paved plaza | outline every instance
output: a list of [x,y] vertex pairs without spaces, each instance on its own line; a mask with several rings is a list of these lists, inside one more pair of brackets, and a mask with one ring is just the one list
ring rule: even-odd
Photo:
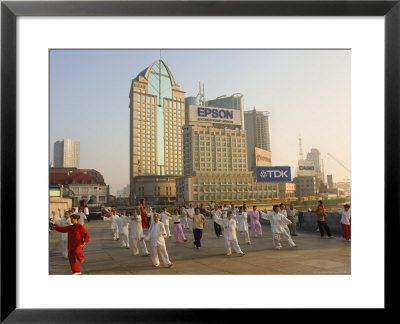
[[[332,239],[325,238],[321,239],[318,232],[306,232],[298,231],[299,236],[293,237],[297,247],[291,249],[285,241],[281,242],[284,247],[280,250],[274,250],[272,246],[272,238],[269,225],[262,225],[263,238],[251,238],[251,245],[247,245],[244,241],[244,236],[239,235],[239,243],[241,248],[247,255],[240,257],[233,252],[231,256],[226,256],[223,237],[217,238],[214,231],[212,219],[207,218],[202,241],[202,249],[193,249],[193,234],[185,229],[186,243],[176,243],[173,237],[166,239],[167,249],[170,259],[173,264],[172,268],[168,268],[161,262],[160,268],[155,268],[152,264],[150,256],[132,256],[132,249],[120,248],[121,240],[113,241],[109,222],[97,220],[84,224],[90,236],[90,240],[84,249],[85,261],[80,265],[83,275],[128,274],[137,274],[141,275],[158,274],[166,275],[201,274],[217,275],[222,274],[296,274],[300,275],[309,274],[350,274],[351,248],[349,242],[344,242],[339,235]],[[59,232],[52,231],[50,235],[49,274],[69,275],[71,272],[68,260],[63,258],[59,249]],[[149,248],[149,241],[145,241]]]

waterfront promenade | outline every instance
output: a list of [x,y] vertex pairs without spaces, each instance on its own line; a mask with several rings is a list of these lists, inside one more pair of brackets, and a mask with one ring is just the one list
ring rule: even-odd
[[[173,266],[167,269],[162,262],[159,268],[154,267],[149,256],[132,256],[132,249],[120,248],[120,241],[113,241],[109,222],[99,221],[92,221],[85,224],[90,236],[90,241],[84,248],[85,261],[80,266],[83,275],[103,275],[107,274],[128,275],[136,274],[140,275],[161,274],[182,275],[186,274],[190,275],[205,274],[211,275],[238,274],[254,275],[258,274],[271,275],[287,275],[350,274],[351,269],[350,262],[351,243],[345,242],[337,233],[334,239],[321,239],[319,233],[315,231],[298,231],[299,236],[292,237],[298,247],[290,248],[286,241],[281,241],[283,248],[277,251],[273,249],[271,232],[268,224],[262,224],[263,238],[251,238],[252,244],[248,246],[244,241],[244,236],[238,235],[240,247],[247,254],[241,258],[233,252],[231,256],[225,256],[223,236],[219,239],[215,236],[212,219],[207,218],[202,241],[202,248],[198,250],[193,248],[193,234],[188,231],[184,232],[188,240],[186,243],[176,243],[174,239],[166,239],[168,253]],[[57,275],[70,275],[71,273],[68,260],[63,258],[59,250],[59,233],[52,231],[50,235],[49,273]]]

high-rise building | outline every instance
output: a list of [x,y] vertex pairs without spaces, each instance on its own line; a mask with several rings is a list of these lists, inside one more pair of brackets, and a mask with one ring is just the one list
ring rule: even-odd
[[204,106],[223,108],[233,109],[238,110],[240,111],[241,127],[243,130],[244,128],[244,108],[243,95],[239,93],[236,93],[228,97],[226,95],[218,97],[218,98],[206,101]]
[[65,139],[61,141],[56,141],[54,144],[54,164],[53,164],[55,168],[79,168],[80,156],[80,143],[71,139]]
[[314,148],[312,148],[308,154],[306,159],[310,161],[314,161],[314,170],[318,179],[324,182],[323,168],[322,166],[321,159],[321,155],[318,149]]
[[249,170],[256,170],[256,155],[255,148],[259,148],[271,152],[270,137],[269,112],[265,111],[257,111],[255,109],[244,112],[244,124],[247,134],[248,160]]
[[327,175],[327,181],[329,188],[333,188],[333,176],[331,175]]
[[312,148],[310,152],[307,155],[307,160],[312,161],[314,161],[314,165],[316,173],[317,172],[321,172],[321,162],[320,153],[318,149]]
[[182,142],[182,127],[185,122],[184,93],[176,83],[171,72],[165,63],[160,59],[155,61],[148,67],[138,74],[136,78],[132,80],[129,97],[130,119],[130,197],[132,203],[136,199],[146,199],[152,201],[159,201],[163,199],[173,200],[175,196],[175,178],[183,175]]
[[205,106],[188,105],[186,109],[187,117],[186,124],[183,128],[184,156],[184,177],[176,179],[176,196],[179,203],[200,202],[208,202],[212,200],[236,200],[243,199],[256,200],[266,198],[278,198],[278,185],[274,183],[257,183],[254,171],[248,171],[247,160],[247,148],[246,133],[241,124],[241,112],[234,109],[220,108]]

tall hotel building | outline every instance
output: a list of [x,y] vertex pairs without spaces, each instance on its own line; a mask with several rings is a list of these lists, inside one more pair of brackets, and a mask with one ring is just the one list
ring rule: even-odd
[[129,97],[130,119],[130,199],[133,204],[140,199],[146,199],[149,203],[175,201],[175,179],[183,175],[182,128],[185,122],[184,93],[176,83],[170,70],[162,60],[156,60],[148,67],[138,74],[136,78],[132,80]]
[[247,149],[246,132],[242,126],[242,110],[236,109],[218,108],[188,104],[194,100],[187,100],[186,111],[187,119],[183,131],[184,159],[184,176],[176,180],[176,198],[179,203],[190,203],[208,202],[212,200],[228,200],[278,198],[278,185],[274,183],[257,183],[254,172],[247,170]]
[[269,116],[269,112],[263,111],[257,111],[255,109],[244,112],[244,119],[245,127],[247,134],[248,159],[249,169],[253,171],[256,169],[256,154],[255,150],[258,148],[271,152],[270,137]]
[[80,156],[80,143],[71,139],[65,139],[61,141],[56,141],[54,144],[54,157],[53,168],[79,168]]

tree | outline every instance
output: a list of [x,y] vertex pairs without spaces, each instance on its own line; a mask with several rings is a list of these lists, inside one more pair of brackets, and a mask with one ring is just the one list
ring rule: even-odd
[[86,203],[91,204],[97,204],[97,200],[96,196],[92,195],[90,198],[90,200]]

